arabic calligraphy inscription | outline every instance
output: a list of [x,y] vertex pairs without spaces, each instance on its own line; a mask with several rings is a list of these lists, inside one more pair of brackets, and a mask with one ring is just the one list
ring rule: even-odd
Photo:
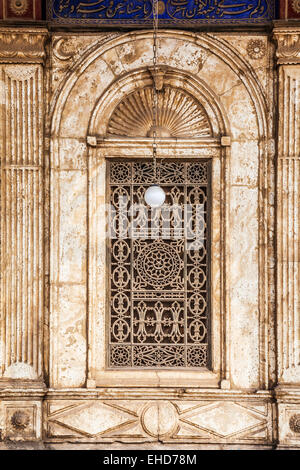
[[[274,0],[170,0],[159,0],[158,5],[159,17],[161,24],[165,23],[180,22],[227,22],[231,23],[238,22],[262,22],[271,21],[274,17]],[[133,23],[152,23],[152,2],[149,0],[102,0],[96,1],[64,0],[52,0],[49,4],[49,18],[58,22],[66,22],[82,20],[82,22]]]

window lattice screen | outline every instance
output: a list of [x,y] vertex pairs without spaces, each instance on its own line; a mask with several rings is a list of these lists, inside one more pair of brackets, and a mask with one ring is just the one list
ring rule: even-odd
[[144,191],[154,182],[153,165],[151,161],[112,161],[108,161],[109,196],[109,225],[110,231],[108,244],[109,276],[109,299],[108,365],[112,368],[196,368],[209,366],[209,259],[210,161],[158,161],[158,181],[166,193],[166,202],[162,208],[151,210],[144,202]]

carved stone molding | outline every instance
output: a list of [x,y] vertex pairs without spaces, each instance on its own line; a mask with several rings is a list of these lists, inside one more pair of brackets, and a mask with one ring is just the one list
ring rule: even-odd
[[29,401],[31,402],[21,401],[3,402],[4,411],[3,411],[5,423],[3,431],[3,438],[6,439],[18,441],[32,441],[40,438],[41,434],[41,406],[39,402]]
[[277,411],[278,419],[277,424],[278,428],[279,448],[292,448],[294,447],[298,449],[300,445],[300,396],[299,387],[292,387],[289,385],[284,388],[284,386],[280,386],[275,390],[277,405]]
[[230,442],[266,444],[270,443],[272,439],[271,421],[272,417],[272,409],[270,403],[257,400],[250,403],[234,401],[213,401],[205,400],[201,401],[185,400],[125,400],[50,400],[46,402],[44,425],[46,436],[46,440],[51,441],[63,438],[67,438],[76,442],[92,440],[94,442],[112,442],[116,440],[124,439],[128,442],[158,441],[172,443]]
[[[169,386],[157,389],[152,387],[123,388],[67,389],[35,389],[28,387],[13,389],[0,389],[0,427],[2,439],[12,441],[30,441],[42,439],[44,444],[50,444],[70,442],[80,444],[89,443],[111,443],[115,442],[136,443],[143,450],[143,443],[157,443],[180,444],[218,444],[226,446],[233,443],[268,446],[272,445],[274,436],[274,414],[275,410],[270,393],[265,391],[247,392],[192,388],[181,389],[179,394],[178,389]],[[294,406],[287,419],[297,412]]]
[[45,58],[45,41],[47,37],[47,31],[43,29],[31,30],[21,30],[9,28],[0,29],[0,62],[18,62],[16,63],[25,62],[30,63],[43,62]]
[[[84,48],[93,48],[102,46],[106,42],[111,40],[119,36],[120,32],[115,32],[105,33],[101,32],[96,38],[90,38],[91,43],[90,45],[88,41],[88,37],[83,38],[86,39],[79,44],[78,43],[78,37],[71,35],[58,36],[54,35],[52,38],[52,43],[53,55],[58,61],[65,62],[78,59],[82,54]],[[85,41],[88,43],[86,45]]]
[[274,29],[274,38],[277,44],[276,56],[278,64],[296,64],[300,63],[300,28],[287,29],[281,28]]

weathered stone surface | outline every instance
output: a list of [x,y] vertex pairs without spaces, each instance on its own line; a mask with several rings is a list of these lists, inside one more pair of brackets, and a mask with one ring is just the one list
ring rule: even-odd
[[[188,135],[179,133],[173,139],[166,118],[163,123],[167,137],[158,139],[157,153],[165,159],[195,158],[212,160],[211,286],[212,356],[210,370],[109,370],[106,365],[107,345],[108,266],[106,256],[106,158],[152,158],[152,139],[147,136],[150,108],[142,106],[141,90],[153,86],[152,31],[97,33],[50,32],[50,44],[43,48],[48,31],[31,28],[26,37],[23,30],[3,27],[0,32],[1,178],[1,208],[0,427],[3,448],[14,448],[16,441],[36,449],[44,431],[42,448],[58,448],[78,443],[88,448],[106,446],[122,449],[122,441],[134,447],[147,449],[159,441],[162,449],[185,448],[193,443],[197,446],[271,448],[278,437],[281,448],[300,447],[299,420],[300,410],[299,325],[299,32],[296,26],[275,27],[276,50],[269,33],[193,33],[186,31],[159,31],[158,61],[161,85],[201,109],[206,131],[202,136],[191,113],[181,113],[177,129],[189,129]],[[138,112],[124,112],[130,105],[129,96],[138,96]],[[120,136],[112,125],[113,120],[123,119]],[[278,123],[274,90],[278,87]],[[175,114],[174,101],[166,109]],[[139,130],[138,139],[134,138],[135,124]],[[131,140],[126,134],[128,118]]]

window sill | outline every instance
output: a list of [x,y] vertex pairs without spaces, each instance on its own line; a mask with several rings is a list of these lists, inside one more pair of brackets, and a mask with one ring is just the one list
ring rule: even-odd
[[98,373],[95,381],[97,387],[182,387],[219,388],[219,382],[220,380],[218,375],[206,369],[194,371],[165,370],[161,371],[147,370],[134,370],[128,371],[112,370],[108,370]]

